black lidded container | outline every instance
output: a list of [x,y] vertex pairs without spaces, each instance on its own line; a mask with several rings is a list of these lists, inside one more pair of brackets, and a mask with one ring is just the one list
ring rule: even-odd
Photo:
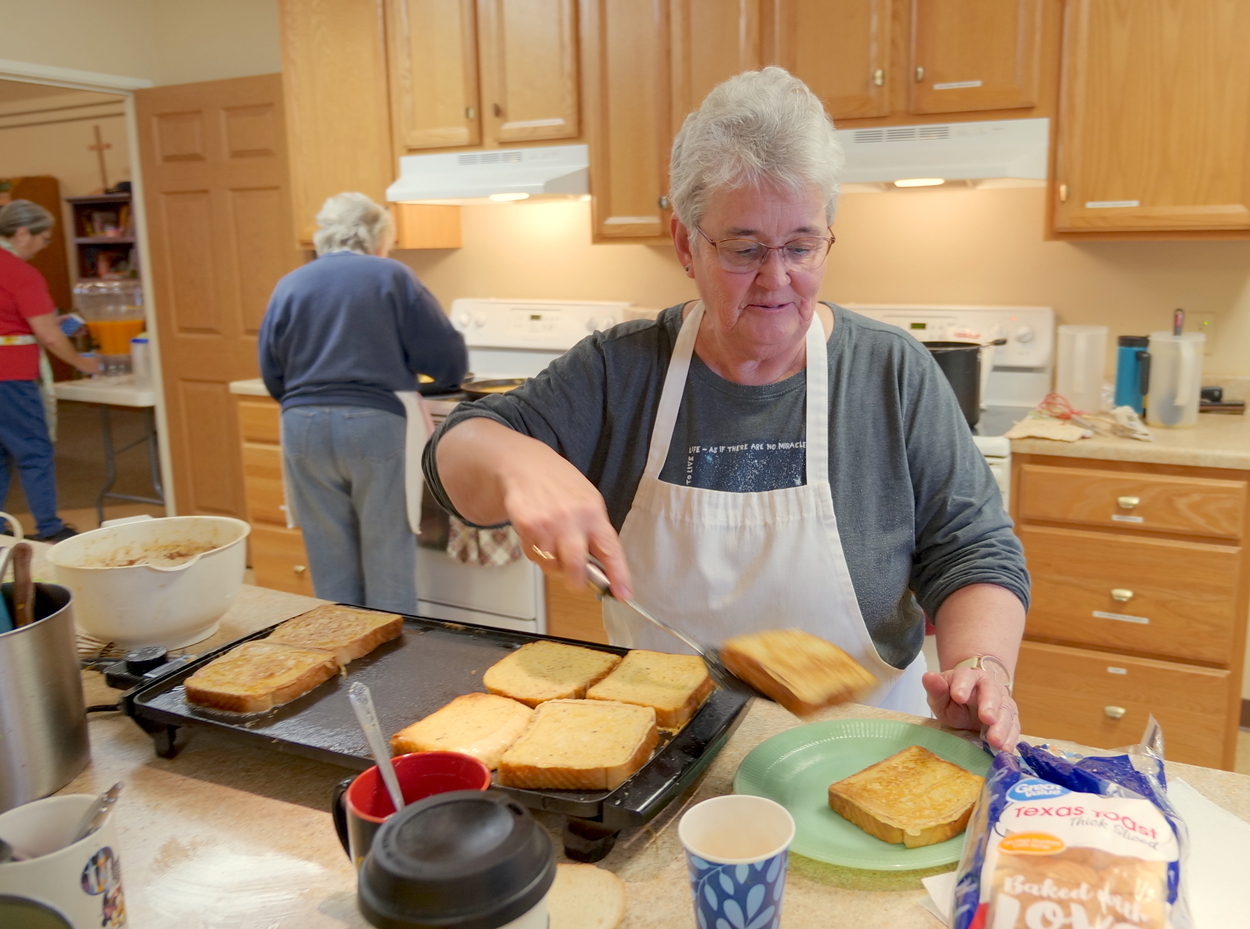
[[358,907],[371,925],[386,929],[498,929],[526,914],[544,898],[556,876],[555,850],[547,831],[518,802],[498,791],[467,791],[441,793],[410,805],[387,820],[378,831],[359,875]]
[[982,347],[979,343],[949,341],[933,341],[924,343],[945,375],[953,390],[966,420],[971,428],[975,428],[980,419],[981,359],[980,355]]

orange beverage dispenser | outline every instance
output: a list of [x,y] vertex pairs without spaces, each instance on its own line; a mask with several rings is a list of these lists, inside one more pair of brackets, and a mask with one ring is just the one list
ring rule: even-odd
[[130,340],[146,329],[141,284],[138,279],[107,279],[103,280],[83,280],[74,286],[75,309],[85,320],[101,362],[101,373],[108,375],[131,373]]

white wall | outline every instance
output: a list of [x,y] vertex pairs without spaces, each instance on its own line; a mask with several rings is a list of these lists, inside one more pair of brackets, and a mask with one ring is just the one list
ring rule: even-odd
[[0,58],[23,62],[149,79],[159,85],[270,73],[282,70],[276,0],[12,0],[4,3],[0,29]]

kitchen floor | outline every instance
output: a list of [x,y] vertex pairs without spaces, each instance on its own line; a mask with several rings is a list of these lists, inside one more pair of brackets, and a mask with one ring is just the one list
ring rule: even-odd
[[[1250,774],[1250,729],[1244,728],[1238,731],[1237,742],[1237,753],[1235,767],[1235,771],[1244,774]],[[926,637],[924,645],[924,652],[929,668],[934,668],[938,666],[935,637],[931,635]]]
[[[58,405],[58,421],[55,464],[56,468],[59,512],[63,519],[81,531],[99,528],[95,501],[106,479],[99,409],[96,405],[62,400]],[[146,444],[141,444],[117,457],[118,476],[112,491],[139,496],[155,496],[150,480]],[[142,411],[116,407],[109,410],[114,447],[119,449],[144,436],[144,420]],[[33,532],[33,522],[17,476],[12,474],[8,499],[0,505],[0,509],[17,516],[26,533]],[[158,505],[112,501],[105,506],[105,519],[111,519],[143,514],[165,516],[165,508]]]

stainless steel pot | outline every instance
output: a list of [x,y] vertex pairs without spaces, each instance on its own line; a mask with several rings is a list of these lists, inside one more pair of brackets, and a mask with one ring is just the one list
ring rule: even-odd
[[[79,774],[89,761],[89,742],[69,590],[56,584],[36,584],[34,622],[0,634],[0,730],[3,734],[3,745],[0,749],[0,812],[55,792]],[[11,602],[11,584],[3,584],[4,596]]]

